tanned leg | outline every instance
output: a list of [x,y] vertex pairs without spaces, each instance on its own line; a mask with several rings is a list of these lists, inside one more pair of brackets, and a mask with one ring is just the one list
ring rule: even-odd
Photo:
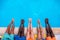
[[6,33],[10,34],[10,26],[8,26],[6,32]]
[[14,26],[12,24],[11,33],[12,34],[14,34]]

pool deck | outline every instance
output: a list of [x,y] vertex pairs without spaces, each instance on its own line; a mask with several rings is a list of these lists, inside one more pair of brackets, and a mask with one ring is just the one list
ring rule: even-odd
[[[60,28],[52,28],[52,29],[55,35],[56,34],[60,34]],[[0,27],[0,35],[3,35],[5,33],[6,29],[6,27]],[[19,33],[18,32],[18,28],[16,27],[14,31],[15,34]],[[36,33],[36,28],[33,28],[33,32]],[[43,29],[45,33],[45,28],[43,28]],[[26,32],[26,27],[25,29],[25,34]]]

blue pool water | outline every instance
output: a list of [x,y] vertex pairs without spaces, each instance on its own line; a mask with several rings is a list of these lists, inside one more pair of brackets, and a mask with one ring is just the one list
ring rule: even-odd
[[44,22],[45,18],[49,18],[49,22],[52,28],[53,27],[60,27],[60,0],[0,0],[0,27],[3,27],[1,26],[5,27],[9,24],[12,18],[16,19],[15,20],[15,25],[17,28],[20,24],[20,20],[23,19],[25,20],[25,25],[27,28],[28,24],[28,19],[31,18],[32,18],[32,23],[35,28],[37,25],[37,20],[40,19],[41,23],[41,24],[44,28],[45,24]]

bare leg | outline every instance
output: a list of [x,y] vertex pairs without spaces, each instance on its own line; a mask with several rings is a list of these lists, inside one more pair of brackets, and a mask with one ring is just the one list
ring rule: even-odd
[[11,23],[12,27],[11,30],[11,34],[14,34],[14,19],[13,17]]
[[10,34],[10,27],[9,25],[6,31],[6,33]]
[[46,27],[47,37],[49,38],[46,40],[50,40],[49,39],[52,40],[52,39],[55,40],[55,36],[49,24],[48,19],[49,18],[45,19]]
[[14,34],[14,26],[12,26],[11,30],[11,34]]

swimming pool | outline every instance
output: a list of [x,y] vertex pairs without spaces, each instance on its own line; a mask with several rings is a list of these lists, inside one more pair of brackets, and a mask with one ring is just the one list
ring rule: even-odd
[[58,0],[0,0],[0,27],[7,27],[7,26],[10,22],[13,17],[15,20],[15,26],[18,27],[19,27],[20,23],[20,20],[23,19],[25,20],[25,25],[27,28],[28,24],[28,19],[31,18],[32,18],[32,23],[35,28],[37,25],[37,20],[40,19],[42,27],[46,26],[45,25],[44,20],[46,19],[44,18],[49,18],[49,20],[51,27],[55,27],[56,29],[56,27],[60,28],[60,1]]

